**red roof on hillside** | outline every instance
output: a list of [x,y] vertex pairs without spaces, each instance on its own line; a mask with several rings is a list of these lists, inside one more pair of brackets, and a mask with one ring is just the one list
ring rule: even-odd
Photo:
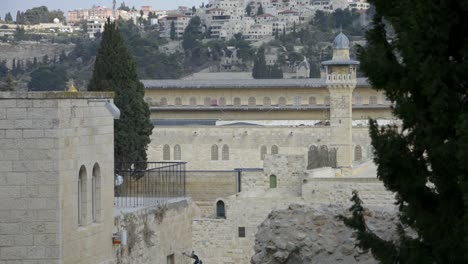
[[259,15],[256,17],[275,17],[271,14],[267,13]]

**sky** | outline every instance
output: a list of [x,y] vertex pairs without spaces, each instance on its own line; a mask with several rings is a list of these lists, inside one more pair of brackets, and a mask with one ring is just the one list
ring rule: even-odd
[[[24,11],[30,8],[44,5],[51,9],[60,9],[63,11],[79,8],[89,8],[93,5],[99,5],[108,7],[112,7],[112,0],[0,0],[0,15],[3,19],[7,12],[11,12],[14,20],[18,10]],[[137,8],[144,5],[148,5],[153,6],[154,9],[160,9],[164,10],[177,8],[179,6],[199,6],[203,1],[208,2],[208,0],[117,0],[117,6],[120,6],[120,2],[124,1],[128,7],[134,6]]]

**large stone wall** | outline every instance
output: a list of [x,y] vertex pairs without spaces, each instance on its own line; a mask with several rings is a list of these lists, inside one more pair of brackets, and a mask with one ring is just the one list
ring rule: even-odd
[[199,217],[199,208],[189,199],[183,199],[177,202],[171,202],[138,210],[124,210],[115,216],[115,222],[114,233],[121,233],[124,228],[127,232],[127,245],[118,245],[114,246],[115,258],[115,263],[122,264],[147,263],[154,263],[163,264],[167,263],[167,257],[174,254],[174,263],[181,264],[188,264],[192,263],[191,259],[182,255],[182,252],[191,252],[193,247],[192,244],[192,219]]
[[[104,102],[91,102],[95,100],[111,100],[112,93],[0,93],[0,257],[0,263],[103,263],[112,260],[112,246],[110,242],[112,235],[113,157],[113,119],[104,106]],[[94,223],[91,217],[91,182],[92,168],[99,163],[101,184],[98,194],[100,198],[96,211],[98,217]],[[83,223],[78,226],[78,179],[81,166],[85,166],[87,174],[85,187],[88,191],[82,201],[87,205],[83,212]]]

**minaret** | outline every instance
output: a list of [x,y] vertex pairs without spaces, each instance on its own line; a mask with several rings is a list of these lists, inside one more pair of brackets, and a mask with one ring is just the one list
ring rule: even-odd
[[356,86],[356,69],[359,62],[350,59],[349,50],[349,40],[341,31],[336,37],[333,43],[333,56],[332,60],[322,62],[326,73],[326,82],[327,88],[330,94],[330,122],[331,136],[330,147],[337,149],[337,167],[341,168],[343,177],[352,175],[353,153],[352,130],[352,97],[353,91]]

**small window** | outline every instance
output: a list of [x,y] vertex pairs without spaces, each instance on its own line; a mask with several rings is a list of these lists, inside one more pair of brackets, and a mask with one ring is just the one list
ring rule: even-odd
[[238,227],[238,236],[241,238],[245,238],[246,234],[245,231],[245,227]]
[[167,257],[167,264],[175,264],[175,255],[173,254],[169,255]]
[[163,160],[170,160],[170,146],[168,145],[164,145],[163,148]]
[[263,145],[262,147],[261,145],[260,152],[260,156],[261,160],[264,160],[267,153],[267,147]]
[[271,147],[271,154],[274,155],[279,153],[279,149],[278,146],[274,145]]
[[210,106],[211,104],[211,98],[209,97],[205,97],[204,101],[204,105],[206,106]]
[[179,106],[182,105],[182,101],[180,97],[176,97],[175,100],[175,105]]
[[220,97],[222,98],[219,98],[218,104],[221,106],[225,106],[226,104],[226,99],[224,97]]
[[229,146],[227,145],[223,145],[222,150],[222,160],[229,160]]
[[309,98],[309,105],[316,105],[316,98],[312,96],[310,97]]
[[195,97],[191,97],[189,101],[189,104],[192,106],[196,106],[197,104],[196,98]]
[[237,97],[235,99],[234,97],[233,104],[235,106],[240,106],[241,104],[241,99]]
[[216,204],[216,217],[219,218],[226,218],[225,206],[224,202],[220,200]]
[[362,103],[362,97],[358,95],[354,97],[354,104],[357,105],[361,105]]
[[78,180],[77,189],[77,206],[77,215],[78,225],[81,226],[86,225],[87,200],[87,175],[86,168],[84,165],[80,167]]
[[212,145],[211,150],[211,160],[218,160],[218,146],[216,145]]
[[180,145],[175,145],[174,148],[174,160],[181,160],[181,149]]
[[296,96],[295,98],[294,96],[294,105],[297,106],[301,106],[302,102],[301,98],[300,96]]
[[269,182],[270,188],[277,188],[277,179],[276,175],[270,175]]
[[286,106],[287,102],[286,98],[284,97],[280,97],[278,100],[278,106]]
[[330,96],[325,96],[324,101],[324,105],[330,105]]
[[370,96],[369,100],[369,104],[372,105],[377,105],[377,97],[375,96]]
[[160,99],[160,105],[162,106],[166,106],[167,104],[167,99],[163,97],[163,98]]
[[361,145],[360,147],[359,145],[355,147],[354,155],[355,159],[355,161],[361,161],[362,159],[362,150]]
[[100,168],[98,163],[96,163],[93,168],[92,183],[92,221],[97,223],[100,219],[101,213],[101,177]]
[[271,98],[269,97],[264,97],[263,101],[263,105],[266,106],[271,106]]
[[256,106],[256,101],[255,97],[249,97],[248,102],[248,106]]

